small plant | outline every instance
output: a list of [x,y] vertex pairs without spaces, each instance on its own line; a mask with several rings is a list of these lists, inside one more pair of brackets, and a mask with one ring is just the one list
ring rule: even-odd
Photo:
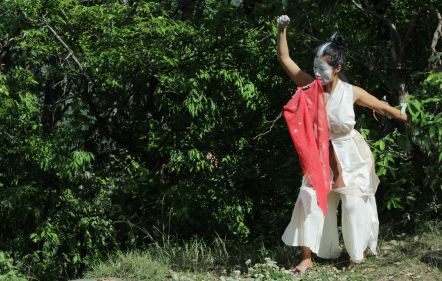
[[22,277],[20,273],[18,273],[13,260],[9,255],[9,254],[2,251],[0,251],[0,281],[26,281],[27,279],[23,277]]
[[293,274],[288,270],[283,267],[279,267],[275,261],[267,257],[265,259],[265,263],[257,263],[250,267],[250,263],[247,259],[246,264],[248,267],[248,271],[246,275],[248,277],[254,278],[257,280],[292,280]]

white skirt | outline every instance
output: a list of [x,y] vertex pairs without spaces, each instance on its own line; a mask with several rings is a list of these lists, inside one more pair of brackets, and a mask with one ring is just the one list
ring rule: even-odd
[[363,260],[364,256],[364,252],[368,247],[374,255],[377,253],[376,249],[378,236],[379,224],[375,199],[374,195],[354,196],[356,195],[334,192],[330,192],[328,196],[328,211],[325,218],[317,203],[316,194],[313,188],[303,184],[297,198],[290,222],[282,235],[282,239],[284,243],[290,246],[304,246],[309,247],[312,252],[323,258],[335,258],[339,256],[341,252],[339,244],[339,238],[336,211],[340,200],[342,200],[342,231],[345,247],[351,259],[356,262]]

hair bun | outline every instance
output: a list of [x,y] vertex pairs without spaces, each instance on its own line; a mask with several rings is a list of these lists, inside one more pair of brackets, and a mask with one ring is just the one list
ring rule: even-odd
[[344,49],[345,45],[345,41],[343,36],[337,32],[336,32],[330,37],[329,41],[334,44],[334,45],[340,49]]

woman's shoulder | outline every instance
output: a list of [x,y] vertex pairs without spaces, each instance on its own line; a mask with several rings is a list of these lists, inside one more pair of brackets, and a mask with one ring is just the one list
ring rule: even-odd
[[360,96],[365,92],[366,92],[366,90],[356,85],[351,85],[352,92],[353,96],[353,100],[354,102],[359,99]]
[[349,93],[349,95],[346,95],[350,97],[351,95],[353,103],[356,101],[359,95],[359,90],[360,92],[361,88],[355,85],[348,82],[343,81],[341,80],[344,91]]
[[353,91],[355,91],[355,87],[358,87],[348,82],[341,80],[341,84],[343,88],[347,91],[355,92]]

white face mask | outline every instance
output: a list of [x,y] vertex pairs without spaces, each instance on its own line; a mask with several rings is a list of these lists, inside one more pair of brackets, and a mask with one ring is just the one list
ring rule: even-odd
[[314,62],[314,66],[313,70],[314,70],[315,77],[320,79],[323,85],[326,85],[330,83],[333,79],[333,68],[325,62],[321,60],[317,57],[315,57]]

